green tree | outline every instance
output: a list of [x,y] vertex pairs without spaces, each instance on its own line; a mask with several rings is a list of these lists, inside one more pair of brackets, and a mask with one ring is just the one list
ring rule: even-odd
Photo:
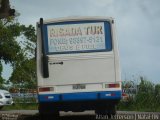
[[[23,25],[20,24],[16,18],[12,17],[7,17],[9,18],[0,19],[0,65],[2,66],[2,64],[1,62],[3,61],[7,64],[11,64],[12,67],[14,72],[12,74],[10,81],[14,83],[17,83],[16,80],[19,81],[19,79],[16,79],[20,77],[29,82],[28,78],[32,78],[35,80],[35,76],[36,75],[32,74],[34,76],[30,77],[28,77],[28,76],[21,73],[30,74],[30,73],[26,73],[31,71],[33,72],[32,73],[36,73],[32,71],[34,70],[35,70],[35,62],[33,58],[35,57],[34,54],[36,53],[34,53],[36,41],[35,28],[31,25],[27,26]],[[0,74],[0,84],[4,84],[4,80]],[[2,72],[2,67],[0,69],[0,73]],[[30,68],[32,70],[27,70]],[[29,66],[27,69],[27,65]],[[23,68],[21,67],[26,66]],[[18,70],[21,69],[22,71]],[[34,83],[35,86],[35,81]]]
[[0,22],[0,49],[1,47],[0,54],[0,59],[2,60],[6,63],[12,63],[19,60],[20,58],[21,60],[20,55],[22,58],[23,54],[21,52],[21,48],[19,44],[16,40],[17,37],[20,36],[21,32],[21,28],[20,24],[15,21],[13,20],[15,19],[1,19]]
[[150,110],[148,111],[152,110],[151,111],[155,110],[155,106],[154,102],[155,98],[154,93],[155,89],[154,88],[154,84],[143,77],[140,77],[141,82],[140,83],[138,87],[138,92],[136,96],[136,100],[135,103],[136,101],[135,105],[138,110]]
[[18,42],[17,43],[16,39],[20,34],[21,29],[20,24],[15,21],[14,20],[12,17],[8,17],[10,18],[0,19],[0,65],[1,67],[0,74],[1,72],[0,77],[1,80],[0,81],[1,87],[4,86],[5,81],[2,77],[2,67],[3,69],[2,65],[2,61],[3,61],[7,64],[12,64],[16,62],[16,61],[20,61],[20,60],[23,56],[23,55],[20,50],[21,50],[21,49]]
[[157,84],[155,87],[155,102],[156,108],[160,110],[160,84]]
[[1,63],[0,64],[0,89],[4,87],[3,85],[4,81],[4,79],[2,77],[2,73],[3,67]]
[[35,28],[31,25],[30,25],[27,27],[23,25],[21,27],[22,31],[21,38],[23,38],[24,39],[20,41],[21,45],[21,52],[23,52],[23,59],[20,60],[22,61],[15,62],[13,69],[13,72],[10,78],[10,80],[13,84],[15,87],[24,88],[35,88],[36,84],[36,69],[35,52],[35,40],[36,42]]
[[10,81],[13,83],[14,87],[23,88],[35,88],[36,86],[35,87],[36,83],[36,72],[35,59],[33,58],[31,59],[27,59],[21,62],[21,64],[17,65],[15,69],[12,74],[11,78],[10,76]]
[[160,98],[160,84],[157,84],[155,87],[155,98],[156,96],[159,100]]

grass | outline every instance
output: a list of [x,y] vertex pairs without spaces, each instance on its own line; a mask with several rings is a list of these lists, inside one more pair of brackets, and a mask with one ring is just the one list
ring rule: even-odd
[[38,108],[38,103],[20,103],[13,105],[9,106],[5,106],[1,109],[4,110],[37,110]]
[[160,112],[160,106],[158,105],[154,107],[148,107],[144,105],[140,105],[142,104],[138,105],[136,103],[132,102],[120,102],[117,107],[117,110],[120,111],[132,111],[147,112]]

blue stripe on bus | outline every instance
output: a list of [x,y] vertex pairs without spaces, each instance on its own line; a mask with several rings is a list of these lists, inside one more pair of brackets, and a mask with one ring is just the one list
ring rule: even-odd
[[103,91],[101,92],[86,92],[76,93],[72,93],[56,94],[44,94],[38,95],[39,102],[51,102],[66,101],[75,101],[90,100],[96,100],[100,99],[98,100],[117,99],[121,99],[122,93],[121,91]]

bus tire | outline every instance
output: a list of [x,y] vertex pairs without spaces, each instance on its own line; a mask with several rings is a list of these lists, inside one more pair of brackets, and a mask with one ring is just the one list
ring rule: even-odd
[[40,120],[49,120],[58,119],[59,117],[59,112],[55,112],[53,113],[43,114],[42,112],[40,115]]
[[101,116],[106,115],[107,115],[108,118],[112,118],[110,117],[116,115],[116,108],[114,104],[113,106],[111,106],[105,109],[96,109],[95,111],[96,115],[103,115]]
[[106,110],[102,109],[96,109],[95,112],[97,115],[106,115]]
[[53,118],[58,118],[59,116],[59,111],[57,109],[53,111],[51,108],[53,107],[51,106],[52,107],[48,106],[51,104],[46,105],[48,104],[39,104],[39,109],[38,107],[39,111],[39,112],[41,120],[53,120]]
[[108,118],[111,118],[111,116],[115,116],[116,114],[116,109],[115,105],[113,106],[112,106],[107,110],[107,114]]

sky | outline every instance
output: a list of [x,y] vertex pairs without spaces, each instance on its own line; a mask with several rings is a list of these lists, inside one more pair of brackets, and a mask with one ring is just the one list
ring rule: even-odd
[[[160,47],[160,5],[160,0],[10,0],[12,8],[14,7],[20,14],[18,21],[22,24],[28,25],[32,24],[34,27],[41,17],[45,19],[50,19],[63,17],[74,16],[97,16],[114,17],[116,24],[116,34],[119,45],[120,62],[122,74],[122,80],[127,79],[131,79],[138,76],[144,76],[148,79],[154,82],[159,83],[160,79],[160,53],[159,55]],[[8,64],[4,69],[3,75],[6,79],[9,77],[12,71]]]

